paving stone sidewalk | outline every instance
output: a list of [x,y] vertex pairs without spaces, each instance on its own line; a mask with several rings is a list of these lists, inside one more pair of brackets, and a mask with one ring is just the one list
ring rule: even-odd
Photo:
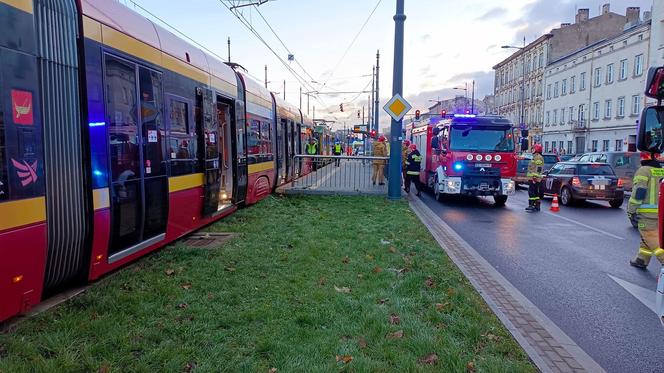
[[605,372],[602,368],[534,305],[529,301],[454,231],[437,216],[421,201],[421,200],[409,196],[410,206],[448,255],[461,270],[537,366],[543,372]]

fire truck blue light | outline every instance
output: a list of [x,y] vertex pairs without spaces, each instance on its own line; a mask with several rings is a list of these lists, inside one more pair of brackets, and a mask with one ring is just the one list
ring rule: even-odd
[[459,171],[463,169],[463,164],[459,162],[456,162],[454,165],[454,169],[455,171]]
[[106,123],[104,122],[90,122],[89,125],[89,127],[101,127],[106,125]]

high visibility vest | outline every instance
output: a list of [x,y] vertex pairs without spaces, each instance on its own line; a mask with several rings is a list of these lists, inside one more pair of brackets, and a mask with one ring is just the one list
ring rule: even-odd
[[538,153],[535,153],[530,163],[528,164],[527,177],[532,178],[541,178],[543,170],[544,163],[544,159],[542,155]]
[[628,213],[637,215],[639,222],[640,228],[657,229],[658,213],[659,185],[664,177],[664,169],[648,166],[643,166],[637,170],[634,177],[632,194],[629,201]]
[[336,144],[335,147],[335,153],[339,153],[338,154],[342,153],[342,146],[340,144]]
[[309,144],[311,143],[307,144],[307,154],[310,155],[315,155],[317,152],[317,148],[316,144]]

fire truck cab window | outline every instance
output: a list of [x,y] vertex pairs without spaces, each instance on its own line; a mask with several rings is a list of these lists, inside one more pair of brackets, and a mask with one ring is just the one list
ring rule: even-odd
[[507,128],[467,127],[469,126],[453,126],[451,130],[451,140],[450,147],[452,150],[471,151],[497,151],[510,152],[514,150],[514,143],[511,129]]

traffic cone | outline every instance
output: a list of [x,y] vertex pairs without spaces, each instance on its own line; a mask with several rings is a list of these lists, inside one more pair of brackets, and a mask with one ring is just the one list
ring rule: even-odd
[[558,201],[558,195],[554,193],[554,197],[551,206],[550,211],[553,212],[559,212],[560,210],[559,204]]

